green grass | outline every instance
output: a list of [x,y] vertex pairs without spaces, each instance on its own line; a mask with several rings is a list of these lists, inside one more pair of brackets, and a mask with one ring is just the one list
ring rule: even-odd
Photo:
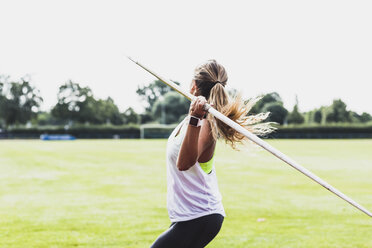
[[[147,247],[170,225],[166,209],[166,178],[165,155],[166,140],[106,140],[61,142],[17,141],[0,141],[0,247]],[[353,248],[372,247],[372,219],[359,211],[266,152],[249,147],[243,151],[236,152],[219,142],[215,159],[219,184],[227,216],[219,234],[209,247],[318,247],[348,247]],[[270,143],[372,211],[372,140],[271,140]]]

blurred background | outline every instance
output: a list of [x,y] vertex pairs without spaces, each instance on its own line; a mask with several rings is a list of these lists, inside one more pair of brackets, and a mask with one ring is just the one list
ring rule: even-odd
[[[100,1],[0,0],[0,247],[148,247],[169,225],[166,206],[166,183],[165,152],[168,135],[188,112],[189,101],[125,58],[130,56],[166,78],[174,81],[185,89],[189,89],[195,67],[208,59],[215,59],[226,67],[229,77],[226,88],[232,96],[240,92],[245,100],[261,96],[261,100],[252,108],[251,113],[272,112],[268,120],[277,122],[278,130],[266,137],[268,142],[370,210],[372,206],[372,97],[372,1],[317,0],[309,1],[163,1],[118,1],[110,0]],[[239,153],[219,141],[215,158],[215,166],[227,216],[220,233],[208,247],[323,247],[372,248],[371,220],[361,213],[266,152],[244,145]],[[72,141],[43,141],[49,139],[67,139]]]
[[[2,1],[0,23],[3,34],[0,43],[0,127],[3,132],[13,132],[0,137],[14,137],[23,132],[26,137],[36,137],[42,133],[59,132],[76,127],[115,128],[119,137],[140,137],[139,126],[143,124],[176,124],[188,111],[188,102],[126,59],[126,55],[132,56],[162,75],[177,82],[188,90],[196,66],[208,59],[214,58],[224,65],[230,75],[228,85],[230,92],[241,92],[246,100],[260,95],[265,97],[254,107],[253,112],[272,111],[270,119],[284,126],[323,127],[339,124],[345,127],[359,127],[367,125],[371,120],[372,105],[370,95],[372,76],[370,72],[372,52],[371,15],[371,4],[367,1],[317,1],[311,2],[283,1],[260,2],[188,1],[176,3],[172,1],[153,2],[149,1],[66,1],[62,2],[40,1]],[[332,132],[331,129],[310,129],[301,133]],[[369,133],[370,129],[359,130],[350,128],[348,133]],[[128,124],[133,128],[126,132]],[[73,134],[82,137],[78,131]]]

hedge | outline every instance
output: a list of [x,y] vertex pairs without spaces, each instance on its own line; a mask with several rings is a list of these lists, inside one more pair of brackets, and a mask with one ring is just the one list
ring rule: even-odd
[[[123,138],[168,138],[176,125],[144,125],[140,127],[136,125],[130,126],[77,126],[66,129],[63,127],[55,127],[51,126],[45,127],[26,128],[24,127],[12,128],[6,131],[0,132],[0,138],[22,138],[39,139],[41,134],[69,134],[74,136],[79,139],[100,139]],[[265,138],[372,138],[372,125],[330,125],[326,126],[279,126],[277,130]]]
[[140,128],[137,126],[87,126],[79,126],[77,127],[73,127],[66,129],[62,127],[46,127],[28,128],[13,128],[7,131],[0,133],[0,138],[23,138],[27,139],[40,138],[40,135],[45,134],[69,134],[79,139],[83,139],[87,138],[92,139],[130,138],[140,138]]
[[329,125],[325,126],[287,126],[279,127],[277,131],[268,136],[271,138],[372,138],[372,125]]

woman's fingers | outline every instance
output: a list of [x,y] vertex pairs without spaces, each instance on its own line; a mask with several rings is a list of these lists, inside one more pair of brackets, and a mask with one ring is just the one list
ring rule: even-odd
[[196,105],[198,110],[201,111],[203,110],[203,107],[205,103],[204,101],[205,99],[204,97],[198,96],[197,98]]
[[205,98],[206,97],[201,96],[197,96],[199,97],[194,98],[192,102],[191,101],[190,110],[190,114],[195,116],[201,118],[205,115],[206,111],[204,110],[204,106],[207,102]]
[[190,109],[190,114],[195,116],[199,118],[203,118],[204,114],[205,116],[206,111],[204,110],[204,106],[207,102],[207,100],[202,96],[198,96],[191,102]]

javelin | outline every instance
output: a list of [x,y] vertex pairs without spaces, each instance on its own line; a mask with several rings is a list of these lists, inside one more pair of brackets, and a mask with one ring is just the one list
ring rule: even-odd
[[[266,150],[292,167],[308,177],[322,186],[339,197],[369,216],[372,217],[372,213],[352,199],[347,196],[320,178],[310,171],[303,167],[299,164],[283,153],[270,145],[240,125],[224,115],[206,103],[204,106],[205,110],[206,110],[215,117],[229,126],[239,132],[252,141]],[[129,61],[130,60],[157,78],[161,81],[175,90],[184,96],[191,101],[196,97],[183,89],[176,84],[161,77],[138,62],[133,60],[132,58],[128,57]]]

